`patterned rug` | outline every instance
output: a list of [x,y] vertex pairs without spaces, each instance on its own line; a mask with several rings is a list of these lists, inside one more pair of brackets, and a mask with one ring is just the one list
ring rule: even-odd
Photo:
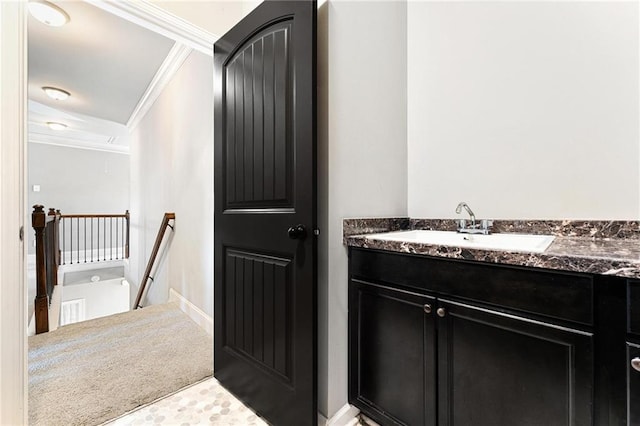
[[176,303],[152,306],[111,316],[65,326],[52,332],[29,337],[29,425],[98,425],[212,375],[212,338],[180,310]]

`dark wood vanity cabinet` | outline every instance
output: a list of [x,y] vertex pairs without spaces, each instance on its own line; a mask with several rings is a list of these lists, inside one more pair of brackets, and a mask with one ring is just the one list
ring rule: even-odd
[[[593,282],[590,276],[425,257],[350,248],[349,315],[349,402],[381,425],[496,426],[531,426],[619,424],[615,413],[602,417],[603,421],[596,421],[595,410],[597,395],[595,388],[596,345]],[[604,372],[598,380],[607,388],[613,386]],[[615,361],[621,361],[617,347],[613,348]],[[575,306],[576,301],[584,301],[584,307]],[[459,279],[449,275],[449,271],[455,271]],[[567,305],[564,310],[560,304],[563,299]],[[558,306],[557,313],[548,306]],[[536,304],[547,303],[538,310]]]
[[629,425],[640,426],[640,281],[629,280],[627,287],[627,338],[626,347],[627,351],[626,364],[627,406],[627,421]]
[[631,343],[627,343],[627,373],[626,377],[627,381],[627,417],[629,425],[640,425],[640,371],[636,370],[636,366],[640,369],[640,345]]
[[349,298],[351,331],[349,355],[352,368],[349,386],[353,399],[352,403],[381,423],[412,425],[436,425],[436,374],[435,370],[436,350],[435,318],[425,312],[431,312],[435,299],[424,295],[377,285],[353,279],[351,285]]
[[559,327],[522,317],[479,308],[472,305],[439,301],[438,306],[444,316],[438,320],[438,337],[439,425],[452,425],[497,426],[502,425],[592,425],[593,358],[593,338],[591,334]]

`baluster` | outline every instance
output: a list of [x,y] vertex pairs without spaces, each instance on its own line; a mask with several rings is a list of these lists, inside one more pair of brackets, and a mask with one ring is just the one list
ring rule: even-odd
[[97,260],[99,263],[100,259],[100,218],[97,218],[96,230],[97,236],[96,253],[97,251]]
[[63,252],[62,259],[63,265],[66,264],[65,245],[66,235],[65,230],[65,226],[66,218],[62,218],[62,254]]
[[121,236],[122,248],[121,253],[123,260],[125,256],[125,236],[124,232],[125,226],[125,218],[121,218],[121,222],[122,226],[121,231]]
[[106,261],[106,242],[107,238],[106,231],[106,218],[103,218],[103,240],[104,247],[103,256],[103,260]]
[[79,258],[80,254],[80,217],[76,218],[76,228],[77,232],[76,241],[76,259],[78,264],[80,264]]
[[113,219],[112,217],[108,218],[110,219],[110,260],[113,260]]
[[70,248],[69,252],[70,256],[70,264],[73,264],[73,238],[74,240],[73,231],[73,218],[69,218],[70,238],[70,243],[69,248]]
[[116,260],[119,259],[119,246],[118,242],[119,232],[119,218],[116,217],[116,234],[115,232],[116,240]]

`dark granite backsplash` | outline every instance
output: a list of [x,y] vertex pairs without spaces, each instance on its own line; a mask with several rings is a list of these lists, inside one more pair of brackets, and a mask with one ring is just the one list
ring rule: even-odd
[[410,225],[410,219],[405,217],[403,218],[369,218],[347,219],[343,219],[343,237],[358,235],[378,233],[405,230],[409,229]]

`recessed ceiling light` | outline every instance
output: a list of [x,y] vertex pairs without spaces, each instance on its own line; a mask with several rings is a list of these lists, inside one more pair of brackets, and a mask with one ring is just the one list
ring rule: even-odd
[[29,11],[33,17],[46,25],[59,27],[67,23],[70,19],[67,13],[62,9],[56,5],[44,0],[32,0],[28,2]]
[[53,87],[42,87],[42,90],[51,98],[55,100],[66,100],[70,95],[70,93],[64,90]]
[[50,129],[58,131],[64,130],[68,127],[65,124],[57,122],[48,122],[46,123]]

